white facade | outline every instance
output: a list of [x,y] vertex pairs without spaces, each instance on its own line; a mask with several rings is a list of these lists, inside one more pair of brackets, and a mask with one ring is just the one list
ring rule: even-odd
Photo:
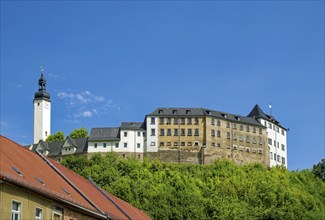
[[120,142],[119,147],[114,149],[114,151],[119,152],[126,152],[143,153],[145,148],[146,133],[145,130],[122,130],[121,128],[120,133]]
[[158,117],[152,116],[148,116],[146,117],[147,131],[147,151],[145,152],[158,152]]
[[266,126],[267,130],[268,141],[268,145],[270,150],[270,165],[271,167],[279,165],[279,166],[283,166],[288,167],[287,154],[287,143],[286,134],[287,136],[286,130],[273,123],[270,121],[260,118],[259,121],[260,121],[262,125]]
[[104,141],[106,140],[101,140],[99,141],[88,141],[88,153],[104,152],[112,152],[119,148],[119,141],[114,141],[110,140]]
[[33,101],[34,107],[34,143],[38,143],[41,140],[45,141],[48,136],[50,135],[51,131],[50,132],[51,122],[51,103],[49,100],[41,99],[34,99],[34,103]]

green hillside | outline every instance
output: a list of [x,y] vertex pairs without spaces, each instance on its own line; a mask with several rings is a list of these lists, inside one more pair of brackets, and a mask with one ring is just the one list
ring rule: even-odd
[[229,161],[218,161],[211,165],[203,165],[162,163],[158,161],[150,162],[146,160],[142,162],[135,159],[121,159],[113,153],[102,157],[98,153],[89,160],[84,157],[69,157],[61,163],[86,178],[90,178],[100,186],[106,190],[144,211],[155,219],[278,219],[325,219],[325,182],[308,170],[298,171],[289,171],[280,167],[269,169],[258,164],[239,166]]

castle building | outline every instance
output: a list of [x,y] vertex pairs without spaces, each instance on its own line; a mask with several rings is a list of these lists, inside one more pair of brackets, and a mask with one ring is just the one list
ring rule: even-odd
[[48,136],[50,135],[51,131],[51,106],[50,95],[46,90],[46,81],[44,77],[43,69],[42,68],[41,76],[38,83],[39,84],[38,88],[38,92],[35,93],[33,102],[34,110],[34,143],[38,143],[41,140],[45,141]]
[[267,129],[268,145],[270,149],[270,166],[278,166],[276,165],[288,167],[287,162],[288,164],[287,157],[287,141],[286,137],[287,129],[280,124],[273,116],[265,114],[262,110],[258,105],[255,105],[255,106],[252,110],[248,116],[249,117],[253,117],[255,118]]
[[212,163],[217,159],[226,158],[230,159],[239,164],[255,162],[260,162],[269,166],[269,149],[267,145],[267,135],[266,128],[258,121],[254,118],[236,115],[228,113],[201,108],[159,108],[146,116],[147,128],[147,139],[148,149],[154,148],[154,151],[149,151],[145,154],[150,158],[156,158],[171,162],[175,162]]

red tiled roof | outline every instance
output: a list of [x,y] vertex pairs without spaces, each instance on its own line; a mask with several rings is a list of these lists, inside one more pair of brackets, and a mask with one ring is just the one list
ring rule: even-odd
[[[65,201],[87,209],[91,212],[95,212],[102,216],[101,212],[107,213],[111,219],[152,219],[141,211],[120,199],[98,188],[92,183],[53,160],[49,159],[22,147],[16,143],[0,135],[0,178],[26,187],[55,198],[61,201]],[[18,169],[24,176],[21,176],[13,169]],[[36,179],[38,178],[46,185],[43,185]],[[65,191],[70,192],[69,196]],[[105,194],[109,197],[108,199]]]

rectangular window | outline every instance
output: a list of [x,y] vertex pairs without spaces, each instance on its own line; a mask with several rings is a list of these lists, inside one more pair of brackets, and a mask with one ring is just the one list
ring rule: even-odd
[[167,118],[167,124],[171,124],[171,118]]
[[161,125],[164,124],[164,118],[162,117],[160,117],[160,123]]
[[215,125],[215,119],[213,117],[211,120],[211,125]]
[[167,136],[171,136],[171,129],[167,129]]
[[124,137],[127,137],[127,132],[124,132]]
[[106,146],[106,143],[103,143],[103,148],[106,148],[107,144]]
[[284,152],[285,150],[285,145],[283,144],[281,144],[281,148]]
[[160,136],[164,136],[164,129],[160,129]]
[[137,143],[137,148],[140,148],[141,147],[140,143]]
[[256,127],[253,127],[253,133],[256,133]]
[[195,129],[194,135],[197,136],[199,136],[199,129]]
[[230,132],[227,132],[227,139],[230,139]]
[[185,136],[185,129],[181,129],[181,136]]
[[215,130],[212,129],[211,132],[211,136],[214,137],[215,135]]
[[115,148],[118,148],[119,147],[119,143],[115,143]]
[[276,153],[274,153],[274,160],[276,160]]
[[276,127],[276,132],[279,133],[279,127]]
[[277,148],[279,148],[279,142],[277,142]]
[[221,137],[221,133],[219,129],[217,132],[217,137]]
[[174,142],[174,146],[178,146],[178,142]]
[[194,118],[194,124],[197,125],[199,124],[199,119],[198,118]]
[[140,137],[141,136],[141,132],[137,132],[137,136]]
[[174,129],[174,136],[178,136],[178,129]]
[[188,135],[187,133],[188,136],[192,136],[192,129],[188,129]]
[[246,132],[250,132],[250,126],[247,125],[246,128]]
[[127,143],[124,143],[124,148],[127,148]]
[[36,220],[42,220],[43,218],[43,216],[42,209],[38,208],[36,208],[35,219]]
[[233,128],[236,129],[237,129],[237,124],[235,123],[233,123]]
[[94,143],[94,148],[97,148],[97,143]]
[[164,142],[160,142],[160,146],[164,146]]
[[240,125],[240,131],[243,131],[243,125]]
[[153,117],[151,117],[151,124],[155,124],[155,118]]
[[21,203],[16,201],[12,201],[12,220],[21,220]]
[[253,144],[256,144],[256,137],[253,137]]
[[192,118],[190,117],[189,116],[187,124],[190,125],[192,124]]
[[237,135],[235,131],[233,135],[233,140],[237,140]]
[[243,141],[243,135],[240,135],[239,139],[242,143]]
[[218,118],[217,122],[217,126],[220,126],[221,124],[220,120]]
[[280,162],[280,155],[277,155],[277,162]]
[[155,136],[155,129],[151,129],[151,136]]
[[259,144],[262,145],[262,137],[259,137]]
[[285,165],[285,159],[286,158],[282,157],[282,164]]
[[273,159],[272,155],[273,157],[273,155],[272,151],[271,153],[270,151],[270,159]]
[[272,124],[270,123],[268,123],[269,128],[272,129]]
[[192,142],[188,142],[187,145],[188,146],[192,146]]
[[185,118],[183,116],[180,120],[180,124],[183,125],[185,124]]
[[259,134],[262,134],[262,128],[259,128]]
[[171,142],[167,142],[167,146],[171,146]]
[[276,148],[276,141],[274,139],[274,145]]
[[181,146],[185,146],[185,142],[181,142]]
[[259,148],[258,147],[258,152],[259,154],[263,154],[263,149]]
[[246,136],[246,142],[249,143],[250,141],[250,136]]
[[227,128],[230,128],[230,122],[227,122]]
[[177,125],[178,123],[178,118],[174,118],[174,125]]
[[283,129],[281,129],[281,133],[284,137],[285,135],[285,133]]
[[151,142],[150,146],[155,146],[156,145],[155,142]]
[[271,145],[272,145],[272,139],[270,138],[268,138],[268,144]]

